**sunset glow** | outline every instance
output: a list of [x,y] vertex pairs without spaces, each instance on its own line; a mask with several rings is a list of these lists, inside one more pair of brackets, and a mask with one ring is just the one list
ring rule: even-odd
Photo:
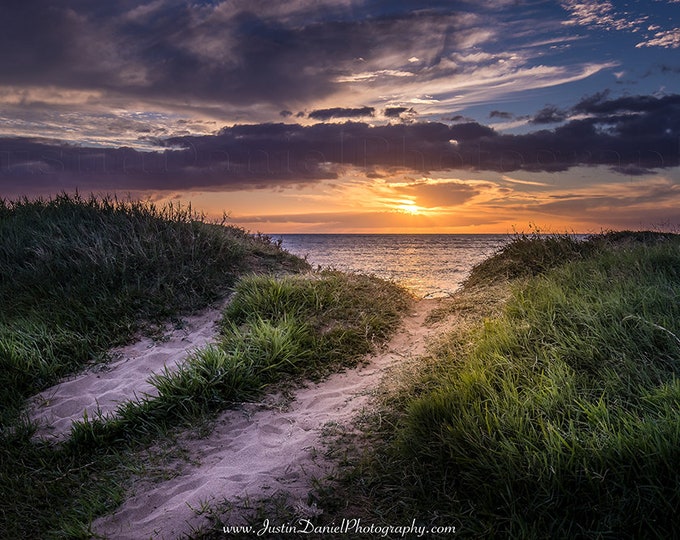
[[405,200],[396,206],[396,209],[412,215],[418,215],[422,213],[424,209],[418,206],[415,201],[409,200]]
[[680,62],[680,2],[669,0],[629,2],[625,10],[608,1],[568,1],[377,3],[358,1],[143,1],[101,4],[66,3],[62,8],[40,1],[6,6],[0,26],[6,41],[0,59],[0,197],[49,196],[64,191],[189,203],[199,212],[260,232],[507,232],[536,224],[544,229],[589,232],[608,228],[680,228]]

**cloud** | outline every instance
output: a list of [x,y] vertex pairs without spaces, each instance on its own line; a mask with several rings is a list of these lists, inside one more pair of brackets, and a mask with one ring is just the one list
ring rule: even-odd
[[[653,166],[670,166],[677,163],[678,157],[677,148],[672,148],[680,135],[680,95],[674,94],[660,97],[648,96],[630,96],[614,99],[605,99],[605,95],[598,94],[581,101],[574,107],[574,111],[589,114],[590,118],[581,121],[599,129],[598,136],[611,138],[610,144],[615,142],[619,150],[631,154],[637,151],[640,156],[639,166],[645,162],[658,164]],[[643,154],[648,159],[642,159]]]
[[634,30],[640,28],[648,20],[648,16],[631,17],[630,12],[619,12],[612,3],[606,0],[563,0],[561,3],[562,7],[570,13],[570,19],[564,24],[571,25],[586,26],[602,28],[606,30]]
[[680,65],[676,66],[666,65],[668,64],[662,64],[659,69],[662,73],[666,74],[671,73],[676,74],[680,74]]
[[7,5],[0,20],[3,45],[0,55],[0,84],[85,88],[119,96],[132,96],[143,99],[190,100],[236,105],[271,104],[282,110],[291,110],[331,96],[342,88],[340,80],[355,77],[360,71],[374,73],[376,77],[396,78],[413,75],[414,56],[426,63],[468,37],[457,38],[460,16],[446,10],[401,9],[382,14],[379,9],[347,2],[299,2],[274,3],[257,0],[201,3],[189,3],[161,0],[146,4],[135,1],[105,4],[76,1],[64,4],[36,0]]
[[680,105],[680,94],[675,94],[658,97],[646,95],[629,96],[613,99],[607,99],[609,96],[609,92],[601,92],[584,98],[573,107],[576,112],[600,114],[609,114],[621,112],[644,113],[651,113],[661,111],[668,113],[675,113]]
[[[286,112],[313,111],[300,117],[310,121],[362,118],[354,110],[386,111],[375,120],[383,122],[396,118],[412,122],[416,104],[420,118],[436,119],[459,111],[467,104],[498,99],[513,93],[581,80],[611,66],[611,62],[577,62],[549,65],[538,46],[499,48],[503,39],[516,30],[540,38],[547,31],[517,19],[486,4],[438,2],[365,3],[352,0],[272,2],[261,0],[237,0],[205,2],[166,0],[96,3],[77,0],[59,3],[35,0],[8,4],[0,21],[3,44],[0,54],[0,97],[5,92],[12,101],[13,135],[50,136],[57,125],[67,128],[65,138],[76,141],[85,132],[81,120],[101,114],[126,114],[132,111],[153,111],[166,116],[171,123],[179,117],[218,121],[221,125],[266,122],[292,117]],[[97,136],[97,144],[122,144],[112,131],[102,130]],[[46,118],[34,121],[40,111]],[[50,123],[47,116],[60,117]],[[133,137],[124,142],[134,146]]]
[[401,118],[403,114],[408,117],[415,117],[418,113],[411,107],[406,107],[400,106],[398,107],[390,107],[386,108],[383,112],[384,116],[388,118]]
[[494,110],[489,113],[489,118],[490,118],[512,119],[514,117],[513,113],[495,110]]
[[666,181],[658,181],[653,183],[647,182],[644,186],[638,185],[633,185],[613,190],[612,194],[594,193],[587,191],[564,194],[553,197],[554,200],[541,203],[535,206],[537,210],[554,215],[568,215],[588,214],[595,218],[602,212],[615,212],[620,213],[631,212],[631,209],[649,210],[649,204],[661,211],[666,219],[671,218],[677,220],[679,216],[677,209],[680,202],[680,186]]
[[675,29],[656,32],[654,36],[636,44],[636,48],[645,47],[653,47],[672,48],[674,49],[680,47],[680,28],[673,28]]
[[365,106],[360,108],[343,108],[339,107],[333,108],[315,110],[309,113],[307,117],[317,120],[324,121],[336,118],[354,118],[372,116],[375,114],[375,108]]
[[441,182],[437,183],[417,183],[394,188],[394,192],[415,198],[417,205],[426,208],[441,208],[458,206],[470,200],[480,193],[480,189],[471,185],[460,182]]
[[[678,139],[680,135],[680,95],[652,96],[629,96],[613,99],[606,92],[583,98],[569,111],[563,113],[548,107],[539,112],[533,119],[570,115],[568,121],[552,130],[545,129],[525,134],[500,134],[491,128],[475,122],[448,124],[436,122],[414,122],[372,126],[362,122],[322,123],[311,125],[274,123],[231,126],[211,135],[154,136],[152,132],[141,136],[149,136],[157,150],[152,152],[123,147],[115,148],[77,146],[56,141],[21,138],[0,138],[0,179],[6,187],[49,182],[101,189],[255,189],[310,183],[340,176],[344,167],[380,168],[386,171],[415,171],[424,175],[431,171],[455,169],[509,172],[518,170],[556,172],[582,165],[605,165],[622,174],[635,175],[678,165]],[[428,191],[445,190],[439,194],[445,201],[448,193],[454,201],[470,192],[453,184],[445,188],[417,187],[429,201]]]
[[535,124],[543,124],[558,123],[564,121],[567,117],[567,112],[562,110],[555,106],[549,105],[539,111],[531,118],[530,123]]
[[[658,24],[649,22],[653,14],[658,15],[663,12],[658,6],[659,14],[655,13],[656,10],[649,10],[650,14],[634,13],[630,6],[626,4],[626,10],[617,9],[614,3],[607,0],[561,0],[561,6],[569,13],[570,17],[564,24],[568,26],[580,26],[609,31],[626,31],[631,33],[644,35],[644,39],[636,44],[637,48],[647,47],[676,48],[680,47],[680,28],[663,28]],[[673,18],[669,16],[665,21],[662,15],[659,19],[662,25]]]
[[316,232],[321,225],[327,231],[353,232],[378,231],[420,230],[427,232],[443,227],[459,227],[485,225],[492,225],[501,221],[497,216],[481,215],[470,215],[434,217],[430,217],[395,211],[379,211],[359,212],[330,212],[260,215],[236,215],[232,216],[234,222],[251,230],[273,226],[279,229],[283,227]]

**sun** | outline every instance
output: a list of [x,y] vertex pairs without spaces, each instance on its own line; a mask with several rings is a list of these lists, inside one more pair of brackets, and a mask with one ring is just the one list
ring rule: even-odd
[[411,215],[418,215],[423,213],[424,209],[416,204],[414,200],[404,199],[399,201],[395,208],[395,209],[401,212]]

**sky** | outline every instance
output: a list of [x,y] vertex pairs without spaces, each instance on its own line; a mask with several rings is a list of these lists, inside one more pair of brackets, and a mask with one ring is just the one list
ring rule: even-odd
[[351,0],[193,0],[122,0],[114,2],[26,0],[4,4],[0,21],[0,198],[47,197],[67,191],[188,205],[208,216],[263,233],[502,233],[535,229],[557,232],[597,232],[610,229],[680,229],[680,0],[615,1],[601,0],[373,1]]

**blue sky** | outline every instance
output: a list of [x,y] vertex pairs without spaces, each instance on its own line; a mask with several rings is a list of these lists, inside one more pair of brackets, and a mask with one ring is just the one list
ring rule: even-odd
[[0,28],[0,196],[47,195],[64,191],[111,193],[160,201],[189,201],[212,216],[228,212],[235,223],[264,232],[501,232],[534,224],[546,228],[591,231],[603,228],[677,227],[680,222],[680,1],[516,0],[408,2],[296,0],[285,2],[242,0],[204,2],[172,0],[102,2],[30,0],[4,7]]

